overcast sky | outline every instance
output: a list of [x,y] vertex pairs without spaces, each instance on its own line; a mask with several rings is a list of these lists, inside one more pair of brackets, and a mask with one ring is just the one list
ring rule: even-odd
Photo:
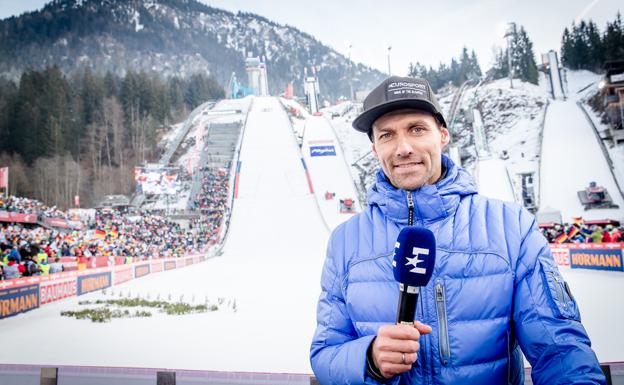
[[[434,2],[426,2],[418,0],[316,0],[310,1],[288,0],[200,0],[211,6],[235,12],[239,10],[256,13],[281,24],[288,24],[308,33],[345,55],[349,54],[348,44],[352,44],[351,59],[388,72],[388,46],[392,47],[390,51],[390,63],[392,74],[405,75],[410,62],[419,62],[437,67],[440,62],[448,63],[452,57],[458,57],[464,45],[475,50],[483,70],[491,67],[493,47],[505,45],[503,37],[506,24],[511,21],[524,26],[533,42],[537,61],[540,62],[540,54],[552,49],[559,50],[563,28],[581,18],[594,20],[603,32],[607,21],[613,21],[618,11],[624,10],[624,2],[620,0],[531,0],[520,1],[500,0],[441,0]],[[0,0],[0,19],[41,8],[48,1],[42,0]]]

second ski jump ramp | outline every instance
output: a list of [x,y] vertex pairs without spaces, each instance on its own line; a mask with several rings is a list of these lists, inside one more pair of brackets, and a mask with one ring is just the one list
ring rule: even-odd
[[[541,167],[541,193],[540,206],[545,207],[550,207],[561,210],[563,222],[571,222],[573,217],[581,216],[585,219],[603,219],[608,218],[624,220],[624,203],[611,174],[609,168],[593,133],[581,111],[572,99],[567,101],[554,101],[549,107],[545,122],[543,138],[543,155]],[[591,181],[595,181],[599,185],[605,187],[611,195],[615,204],[619,205],[620,209],[594,209],[585,211],[577,196],[577,192],[585,189]]]

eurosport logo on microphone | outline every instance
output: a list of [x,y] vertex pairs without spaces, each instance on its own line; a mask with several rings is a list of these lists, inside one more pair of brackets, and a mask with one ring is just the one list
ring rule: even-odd
[[[409,271],[416,274],[426,274],[426,268],[417,266],[420,263],[425,262],[425,259],[420,259],[419,256],[422,255],[429,255],[429,249],[417,247],[413,247],[412,252],[413,258],[408,257],[405,266],[413,266],[413,268]],[[400,243],[396,241],[395,246],[395,256],[397,251],[400,247]],[[396,268],[396,261],[393,260],[392,265]]]

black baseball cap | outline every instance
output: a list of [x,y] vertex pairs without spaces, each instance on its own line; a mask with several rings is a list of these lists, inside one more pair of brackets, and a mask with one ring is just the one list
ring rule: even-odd
[[352,126],[357,130],[368,134],[372,141],[372,124],[381,116],[389,112],[402,109],[412,109],[423,110],[429,112],[446,128],[447,125],[437,100],[427,80],[419,78],[392,76],[385,80],[369,93],[363,103],[363,112],[353,121]]

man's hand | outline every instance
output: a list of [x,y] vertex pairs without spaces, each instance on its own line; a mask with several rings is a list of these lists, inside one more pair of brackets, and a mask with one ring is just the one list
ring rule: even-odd
[[419,340],[420,336],[431,332],[433,328],[418,321],[414,321],[414,325],[385,325],[379,328],[378,332],[372,347],[372,355],[374,363],[384,377],[388,379],[396,375],[410,370],[413,364],[417,359],[417,353],[420,347]]

